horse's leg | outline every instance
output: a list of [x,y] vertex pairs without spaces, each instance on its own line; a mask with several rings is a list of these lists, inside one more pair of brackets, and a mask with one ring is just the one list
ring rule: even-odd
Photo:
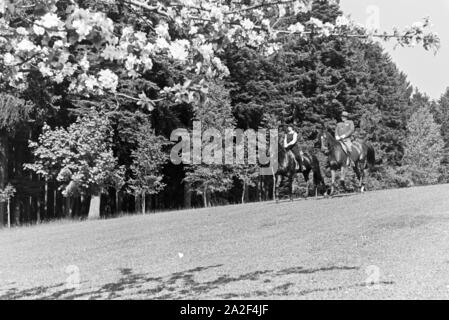
[[363,194],[363,175],[359,167],[359,163],[357,161],[354,166],[354,171],[358,180],[359,180],[359,189]]
[[361,187],[361,191],[363,194],[366,190],[365,183],[367,178],[369,174],[369,170],[367,166],[367,164],[366,163],[362,169]]
[[330,194],[331,196],[334,195],[335,191],[336,175],[336,171],[335,169],[331,169],[331,192]]
[[341,168],[340,184],[344,191],[346,191],[347,190],[345,184],[345,178],[347,169],[346,165],[343,165]]
[[309,186],[310,182],[309,177],[310,173],[310,169],[307,169],[307,170],[303,172],[303,176],[306,183],[306,191],[304,195],[306,199],[307,198],[310,196],[309,191]]
[[293,201],[293,189],[294,175],[290,175],[292,176],[289,176],[289,180],[288,183],[289,181],[290,193],[290,201]]
[[275,191],[276,203],[279,203],[279,188],[282,181],[282,175],[278,175],[276,176],[275,187]]

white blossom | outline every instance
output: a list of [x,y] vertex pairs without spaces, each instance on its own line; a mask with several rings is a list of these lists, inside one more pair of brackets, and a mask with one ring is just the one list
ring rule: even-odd
[[160,37],[162,37],[164,38],[169,36],[168,27],[169,26],[165,23],[159,23],[155,29],[156,34]]
[[58,59],[58,62],[62,64],[62,65],[66,64],[69,58],[70,54],[71,53],[65,52],[61,52],[61,53]]
[[213,49],[212,44],[208,43],[209,44],[204,44],[200,46],[198,50],[199,50],[200,54],[202,55],[204,60],[209,61],[213,55],[214,53]]
[[113,92],[115,92],[118,84],[118,76],[110,70],[108,69],[102,69],[99,73],[99,75],[98,80],[101,85],[103,88],[111,90]]
[[60,48],[64,47],[64,44],[62,40],[58,40],[54,42],[53,47],[54,48]]
[[16,30],[17,33],[24,36],[28,35],[29,33],[26,29],[22,27],[18,27]]
[[60,19],[59,18],[56,14],[52,13],[48,13],[41,17],[40,22],[41,25],[46,28],[51,28],[58,27],[61,23]]
[[415,22],[414,24],[413,22],[412,28],[416,29],[421,30],[425,27],[424,26],[423,22]]
[[87,55],[84,55],[84,56],[79,63],[80,67],[85,71],[89,70],[90,64],[87,58]]
[[15,58],[12,54],[8,52],[9,53],[4,54],[3,59],[5,65],[11,65],[15,64]]
[[103,51],[102,51],[101,55],[104,59],[112,61],[114,60],[118,60],[124,57],[124,52],[118,48],[112,45],[107,44]]
[[65,63],[61,72],[63,76],[70,76],[74,74],[76,70],[76,66],[69,62],[67,63]]
[[73,21],[72,25],[75,30],[80,37],[82,39],[83,39],[91,32],[92,28],[93,27],[85,22],[87,21],[78,19]]
[[194,35],[198,33],[198,27],[194,26],[191,26],[189,32],[190,35]]
[[263,19],[261,23],[267,28],[270,28],[270,20],[268,19]]
[[162,50],[162,49],[166,49],[169,48],[170,45],[168,43],[165,38],[161,38],[161,37],[156,40],[156,47],[157,47]]
[[247,30],[252,30],[254,28],[254,24],[251,20],[247,19],[244,19],[241,23],[242,27]]
[[336,22],[336,26],[339,27],[345,26],[349,25],[350,22],[348,18],[344,16],[339,16],[338,18],[337,16]]
[[300,33],[304,32],[305,28],[302,24],[298,22],[299,23],[297,23],[293,25],[289,26],[288,30],[294,33]]
[[186,40],[178,40],[176,41],[171,43],[170,47],[169,48],[171,56],[176,60],[184,61],[186,60],[188,56],[188,52],[186,49],[190,43]]
[[53,73],[49,66],[43,62],[40,62],[38,65],[39,70],[43,76],[53,76]]
[[314,17],[310,18],[309,23],[310,24],[311,24],[318,28],[322,28],[323,26],[323,22],[320,20],[316,18],[312,18]]
[[134,54],[129,54],[125,62],[125,68],[129,71],[134,69],[134,65],[138,63],[139,62],[137,58]]
[[334,31],[335,27],[335,26],[330,23],[326,22],[323,27],[323,34],[326,36],[328,36]]
[[35,46],[29,39],[25,38],[17,44],[17,50],[20,51],[31,51],[36,48],[35,47]]
[[224,15],[222,9],[222,8],[217,7],[213,7],[211,10],[210,14],[211,18],[215,18],[217,20],[221,23],[223,21]]
[[149,42],[143,47],[142,52],[143,52],[147,54],[152,54],[155,49],[155,45]]
[[122,38],[126,38],[133,35],[134,34],[134,30],[132,26],[127,26],[122,29]]
[[60,72],[56,74],[54,78],[55,82],[59,84],[63,82],[64,78],[63,74]]
[[145,43],[147,40],[146,34],[140,31],[136,33],[135,32],[135,37],[138,42],[142,45],[145,44]]
[[141,55],[141,62],[142,62],[144,66],[144,70],[147,71],[152,69],[153,65],[152,59],[147,55],[143,55],[142,57]]
[[88,75],[83,74],[84,82],[84,83],[86,87],[89,91],[93,91],[95,87],[98,87],[99,85],[99,84],[96,78],[92,75]]
[[36,24],[33,25],[33,30],[36,35],[43,35],[45,33],[45,29],[41,27]]

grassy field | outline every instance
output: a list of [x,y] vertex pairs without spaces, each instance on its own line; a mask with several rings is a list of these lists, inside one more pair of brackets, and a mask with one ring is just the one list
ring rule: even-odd
[[[275,203],[262,203],[127,217],[107,220],[51,224],[0,231],[0,299],[234,299],[394,299],[449,298],[449,184],[429,187],[374,192],[342,198]],[[377,285],[368,285],[371,278]]]

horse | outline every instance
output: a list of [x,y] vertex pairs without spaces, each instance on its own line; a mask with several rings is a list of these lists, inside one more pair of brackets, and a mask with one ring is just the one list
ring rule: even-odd
[[310,196],[309,191],[309,180],[310,172],[313,172],[313,181],[315,189],[315,197],[318,197],[318,187],[324,185],[324,180],[321,173],[319,162],[316,156],[305,152],[304,155],[304,164],[305,170],[302,172],[301,163],[297,162],[293,153],[291,150],[286,150],[281,142],[278,143],[278,169],[275,175],[275,194],[276,202],[279,202],[279,188],[284,178],[287,178],[290,190],[290,201],[293,201],[293,182],[297,173],[302,173],[303,176],[307,185],[306,197]]
[[[348,155],[345,151],[341,143],[334,138],[334,136],[324,129],[319,135],[321,146],[321,150],[328,155],[328,161],[331,171],[331,177],[332,181],[330,194],[333,195],[335,191],[336,175],[337,170],[341,169],[340,185],[346,190],[344,181],[347,167],[348,167]],[[369,175],[369,170],[373,169],[376,162],[374,147],[365,140],[363,141],[357,141],[353,142],[350,158],[354,164],[353,168],[359,182],[360,193],[365,193],[365,178]]]

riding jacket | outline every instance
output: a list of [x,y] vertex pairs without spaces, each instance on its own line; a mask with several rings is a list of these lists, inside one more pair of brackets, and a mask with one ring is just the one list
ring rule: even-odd
[[345,140],[349,138],[354,134],[355,128],[353,121],[349,120],[346,120],[346,121],[338,123],[336,129],[335,135],[337,139],[338,140]]
[[[289,144],[294,140],[295,136],[294,134],[287,133],[285,137],[285,141],[283,142],[287,142],[285,143]],[[296,135],[296,140],[294,144],[289,147],[293,147],[296,143],[297,145],[298,140],[297,139],[297,132]]]

